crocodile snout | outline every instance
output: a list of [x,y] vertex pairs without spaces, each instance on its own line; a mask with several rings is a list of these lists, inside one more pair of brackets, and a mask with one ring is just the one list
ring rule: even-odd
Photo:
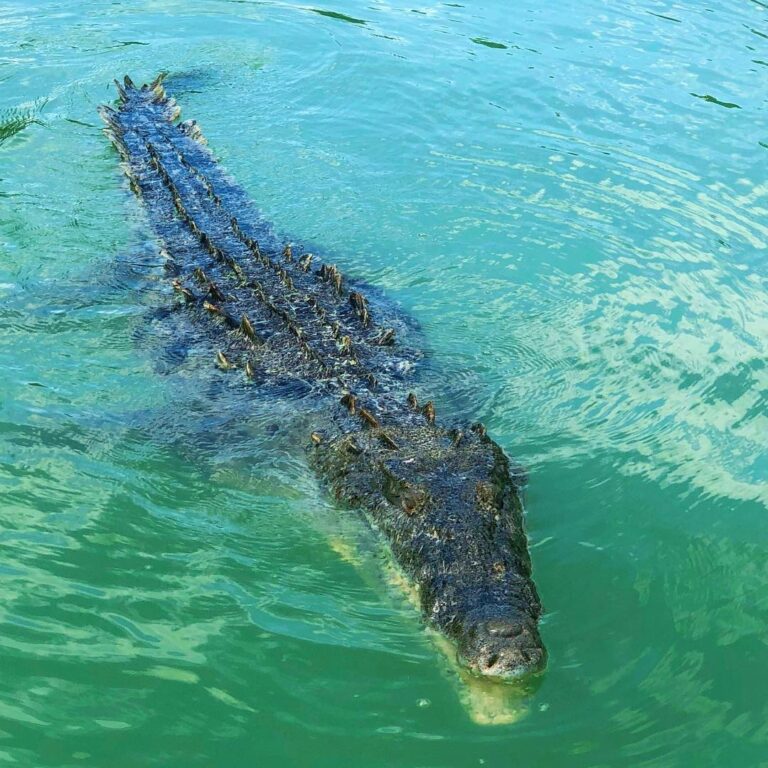
[[537,628],[525,619],[520,620],[513,618],[495,617],[470,625],[459,641],[459,658],[463,665],[473,672],[486,677],[506,679],[518,679],[542,670],[546,662],[546,653]]

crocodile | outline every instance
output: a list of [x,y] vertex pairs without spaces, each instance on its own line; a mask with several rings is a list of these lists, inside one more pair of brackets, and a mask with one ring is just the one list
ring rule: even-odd
[[387,542],[398,568],[415,590],[425,623],[450,642],[460,666],[475,676],[499,680],[528,679],[546,665],[546,651],[538,629],[542,606],[534,584],[524,525],[521,476],[481,423],[442,423],[433,401],[419,402],[404,373],[410,355],[401,345],[396,323],[385,324],[387,314],[336,266],[276,236],[243,191],[215,160],[196,120],[180,121],[180,107],[166,91],[161,78],[139,87],[127,76],[117,84],[117,102],[99,108],[108,135],[120,155],[131,190],[141,199],[163,256],[177,307],[216,341],[212,364],[264,397],[277,382],[290,385],[317,404],[305,438],[308,463],[338,503],[357,509]]

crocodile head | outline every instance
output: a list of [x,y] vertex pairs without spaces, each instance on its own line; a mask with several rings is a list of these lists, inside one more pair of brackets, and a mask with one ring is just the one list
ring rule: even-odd
[[417,591],[420,605],[429,624],[452,643],[461,666],[480,676],[499,679],[518,679],[543,668],[547,657],[537,626],[542,607],[532,580],[518,483],[501,448],[479,428],[462,430],[441,428],[432,423],[407,423],[403,426],[379,427],[347,432],[315,444],[312,450],[320,473],[325,476],[338,499],[365,510],[372,523],[386,535],[397,563]]

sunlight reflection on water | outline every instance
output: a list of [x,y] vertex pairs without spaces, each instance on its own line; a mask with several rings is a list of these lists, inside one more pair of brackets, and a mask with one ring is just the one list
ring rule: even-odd
[[[404,4],[338,0],[331,5],[161,0],[56,4],[38,0],[0,7],[0,119],[34,107],[34,117],[0,145],[0,368],[4,375],[0,409],[0,655],[5,693],[0,695],[0,756],[27,765],[337,764],[355,754],[364,765],[534,764],[539,765],[759,765],[768,740],[765,686],[767,445],[768,191],[765,181],[765,11],[759,3],[707,10],[655,3],[527,5],[510,14],[505,2]],[[455,684],[401,593],[384,579],[381,548],[352,513],[334,509],[280,430],[297,404],[252,402],[250,394],[213,382],[201,348],[180,361],[167,352],[178,327],[147,320],[147,311],[168,300],[141,210],[122,186],[117,159],[98,128],[95,106],[113,98],[112,77],[151,78],[162,67],[187,116],[199,119],[214,151],[279,229],[377,286],[414,316],[427,354],[419,393],[435,397],[439,413],[481,420],[530,476],[527,500],[535,575],[544,601],[549,667],[519,722],[485,730],[470,721]]]

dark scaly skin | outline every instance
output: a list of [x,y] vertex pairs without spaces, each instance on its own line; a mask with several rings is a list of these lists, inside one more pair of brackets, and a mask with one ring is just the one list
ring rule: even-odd
[[150,221],[176,272],[173,287],[192,318],[207,327],[218,341],[217,366],[264,385],[279,379],[309,386],[313,397],[326,404],[308,441],[310,463],[338,500],[361,510],[388,540],[397,563],[416,587],[426,622],[454,642],[460,660],[468,669],[487,677],[512,678],[543,668],[546,655],[538,630],[541,606],[532,578],[519,489],[504,453],[480,425],[445,425],[436,420],[432,401],[420,406],[405,388],[399,371],[407,354],[400,351],[395,329],[379,323],[378,314],[359,290],[351,289],[339,270],[281,244],[254,211],[245,194],[218,168],[194,122],[174,124],[180,111],[158,81],[138,89],[126,76],[118,109],[101,108],[107,132],[122,156],[131,188],[144,201]]

